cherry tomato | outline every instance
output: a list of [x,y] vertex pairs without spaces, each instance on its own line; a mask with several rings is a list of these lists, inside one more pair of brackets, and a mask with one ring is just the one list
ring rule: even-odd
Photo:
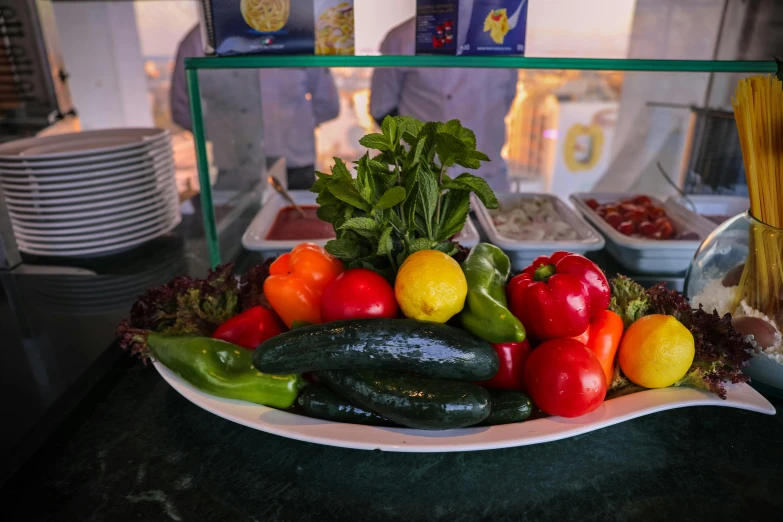
[[650,206],[647,210],[648,215],[651,219],[655,219],[666,215],[665,211],[663,208],[654,206]]
[[326,322],[348,319],[373,318],[394,318],[398,316],[398,307],[392,286],[382,276],[370,270],[361,268],[354,268],[344,272],[325,288],[321,300],[321,319]]
[[600,406],[606,396],[606,377],[599,361],[584,344],[575,340],[562,338],[548,341],[541,344],[529,356],[524,373],[524,378],[529,395],[533,401],[539,408],[547,413],[564,417],[577,417],[593,411]]
[[648,238],[653,238],[658,229],[653,222],[649,221],[644,221],[639,224],[638,228],[638,232]]
[[607,213],[612,211],[617,212],[619,212],[619,208],[618,205],[610,204],[606,204],[602,206],[603,210]]
[[617,212],[612,212],[608,213],[604,216],[604,220],[613,227],[617,227],[623,220],[623,217]]
[[635,209],[633,210],[629,210],[623,213],[624,220],[631,221],[635,223],[640,223],[646,220],[646,213],[642,210]]
[[632,198],[631,202],[637,205],[644,206],[651,206],[652,202],[650,198],[644,195],[637,195],[636,197]]
[[620,213],[624,215],[631,212],[636,213],[644,213],[644,208],[638,205],[628,202],[624,202],[619,205],[619,209]]
[[635,229],[634,223],[631,221],[623,221],[616,229],[617,231],[625,235],[631,235],[634,233]]
[[596,200],[591,198],[592,199],[589,199],[585,200],[585,204],[590,208],[595,211],[600,205]]
[[669,218],[665,217],[661,217],[656,219],[654,223],[661,235],[661,239],[667,239],[674,235],[675,231],[674,225]]

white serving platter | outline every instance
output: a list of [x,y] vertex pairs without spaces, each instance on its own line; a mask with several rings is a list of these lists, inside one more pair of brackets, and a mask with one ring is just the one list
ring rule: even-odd
[[357,449],[402,452],[444,452],[486,450],[529,445],[559,440],[583,434],[656,412],[691,406],[724,406],[773,415],[776,410],[764,397],[746,384],[730,385],[726,401],[705,391],[688,388],[668,388],[644,391],[607,401],[597,410],[587,415],[572,419],[557,417],[542,418],[521,423],[487,427],[466,428],[446,431],[428,431],[400,428],[376,427],[326,421],[298,415],[251,403],[218,398],[197,390],[159,362],[153,362],[154,366],[161,375],[177,392],[196,405],[220,417],[257,430],[297,440],[332,446]]

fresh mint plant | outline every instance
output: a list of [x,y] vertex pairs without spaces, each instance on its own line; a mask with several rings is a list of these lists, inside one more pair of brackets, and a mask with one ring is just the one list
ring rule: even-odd
[[318,194],[318,217],[334,226],[337,238],[326,243],[326,250],[340,259],[350,268],[361,267],[372,269],[392,278],[407,256],[419,250],[435,249],[454,256],[458,247],[449,239],[463,229],[470,209],[470,192],[475,193],[487,208],[498,208],[497,198],[484,179],[466,172],[452,179],[445,172],[454,164],[469,169],[478,169],[482,161],[490,161],[485,154],[476,150],[475,134],[456,120],[424,123],[408,116],[387,117],[382,121],[381,132],[366,135],[359,141],[363,146],[379,151],[376,155],[365,154],[356,164],[356,178],[352,176],[345,163],[337,157],[330,174],[316,172],[317,179],[311,190]]

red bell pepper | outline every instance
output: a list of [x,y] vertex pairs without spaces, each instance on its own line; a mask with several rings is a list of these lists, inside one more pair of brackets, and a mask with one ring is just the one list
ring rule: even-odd
[[616,354],[624,332],[624,326],[622,318],[617,314],[609,310],[603,310],[591,320],[590,325],[581,335],[572,338],[585,344],[598,360],[606,376],[607,386],[611,384],[614,372]]
[[526,340],[522,342],[513,342],[494,344],[492,345],[496,352],[499,360],[499,368],[497,373],[493,378],[485,381],[475,383],[488,388],[509,389],[525,391],[523,374],[526,361],[531,352],[530,343]]
[[278,319],[273,312],[262,306],[255,306],[231,318],[218,327],[212,337],[234,344],[253,351],[264,341],[283,332]]
[[579,335],[587,329],[591,315],[596,314],[608,306],[610,297],[608,283],[605,276],[595,264],[582,256],[566,252],[556,252],[551,257],[542,256],[538,258],[520,274],[514,277],[509,283],[507,289],[509,308],[535,338],[545,340],[563,337],[571,337]]
[[589,305],[592,318],[602,311],[608,308],[611,298],[611,293],[608,281],[605,275],[597,265],[585,257],[581,255],[563,251],[558,251],[548,257],[541,256],[534,260],[533,264],[524,270],[532,275],[540,266],[553,265],[557,274],[566,274],[578,278],[584,285],[589,296]]

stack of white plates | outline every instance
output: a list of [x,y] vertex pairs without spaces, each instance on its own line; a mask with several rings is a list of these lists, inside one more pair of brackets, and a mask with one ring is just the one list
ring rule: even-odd
[[126,128],[92,131],[19,140],[0,145],[0,185],[7,203],[15,236],[20,250],[31,254],[51,256],[96,256],[125,250],[167,233],[181,221],[170,137],[166,130]]

